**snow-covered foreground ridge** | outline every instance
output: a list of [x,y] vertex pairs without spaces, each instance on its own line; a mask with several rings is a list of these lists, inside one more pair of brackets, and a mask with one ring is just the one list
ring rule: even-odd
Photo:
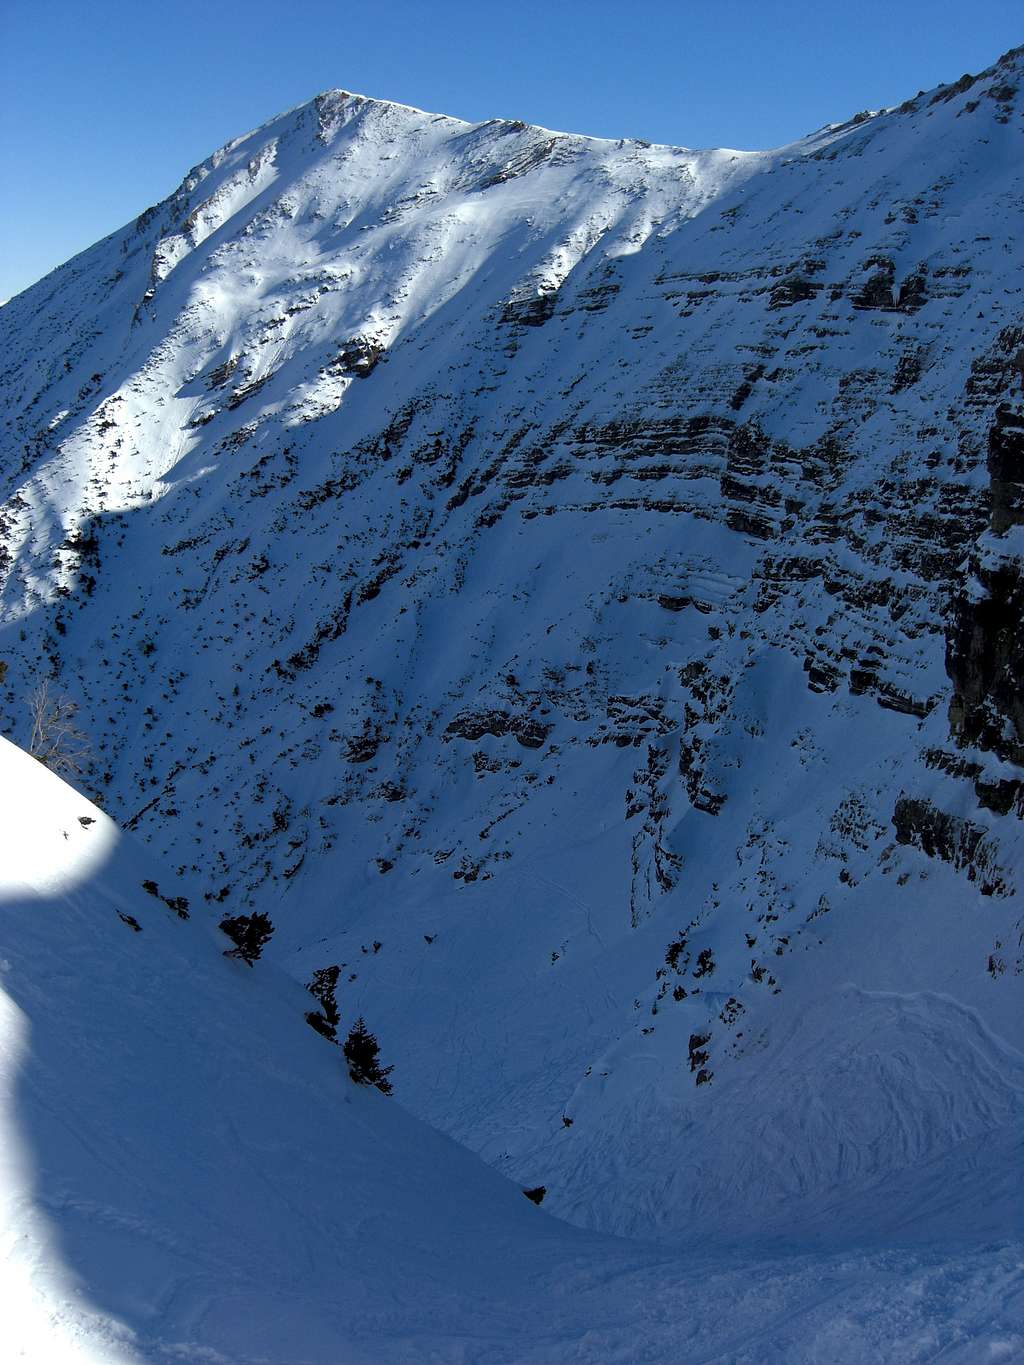
[[547,1216],[479,1160],[344,1074],[339,1053],[302,1023],[303,990],[271,966],[225,960],[217,931],[173,912],[143,884],[172,889],[146,850],[27,755],[0,739],[0,813],[6,842],[0,890],[0,1338],[4,1360],[107,1365],[182,1361],[381,1365],[391,1362],[550,1362],[888,1360],[1009,1360],[1024,1346],[1024,1265],[1019,1244],[954,1245],[795,1256],[675,1252],[574,1229]]
[[362,1013],[381,1041],[400,1102],[524,1185],[547,1187],[544,1208],[591,1229],[698,1244],[826,1247],[1001,1238],[1018,1229],[1024,792],[1022,576],[1024,77],[1019,49],[985,72],[773,152],[694,151],[563,135],[504,121],[475,125],[334,91],[229,145],[191,172],[174,195],[3,307],[0,653],[4,728],[27,738],[26,696],[45,675],[77,700],[97,753],[89,790],[169,868],[198,921],[259,908],[278,926],[265,955],[299,982],[335,964],[344,1026]]

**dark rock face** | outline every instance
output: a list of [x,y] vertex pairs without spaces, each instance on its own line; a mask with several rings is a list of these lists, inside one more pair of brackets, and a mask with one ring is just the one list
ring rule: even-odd
[[995,864],[992,847],[984,829],[964,819],[944,812],[927,800],[903,797],[897,801],[892,819],[898,843],[918,848],[929,857],[937,858],[966,873],[969,880],[978,882],[982,894],[1004,896],[1013,893],[1005,882],[1003,870]]
[[854,307],[860,309],[880,309],[887,310],[895,307],[897,302],[894,267],[892,260],[878,260],[870,263],[877,267],[854,296],[852,300]]
[[900,285],[897,300],[897,307],[904,311],[911,311],[919,309],[928,299],[927,276],[923,270],[919,270],[905,279]]
[[505,711],[491,710],[478,712],[463,712],[446,727],[445,738],[458,737],[475,742],[488,734],[498,739],[510,734],[524,747],[534,749],[542,747],[551,729],[551,725],[546,725],[527,715],[511,715]]
[[950,724],[960,744],[977,746],[1024,767],[1024,602],[1024,570],[1019,563],[1002,562],[991,568],[979,566],[977,576],[985,594],[978,601],[963,595],[956,602],[947,642],[946,666],[955,688],[950,704]]
[[502,323],[518,327],[540,327],[554,315],[557,296],[554,291],[544,291],[533,297],[510,300],[505,306],[501,316]]
[[[979,780],[975,782],[975,790],[980,806],[999,815],[1008,814],[1016,802],[1019,808],[1021,794],[1024,789],[1024,782],[1016,779],[1004,779],[991,782]],[[1024,814],[1024,811],[1018,810],[1018,814]]]
[[1024,407],[1003,402],[998,408],[995,421],[989,432],[988,461],[992,495],[991,522],[993,534],[1001,535],[1014,526],[1024,524]]
[[703,1033],[690,1034],[688,1048],[690,1073],[700,1070],[705,1066],[709,1058],[709,1054],[706,1047],[712,1035]]
[[337,357],[329,368],[338,374],[362,378],[369,376],[379,363],[384,353],[384,347],[376,340],[363,337],[356,337],[344,343],[339,350]]
[[928,301],[928,282],[926,270],[920,267],[901,281],[897,282],[894,263],[890,258],[876,257],[865,263],[869,268],[874,267],[873,272],[864,282],[858,292],[854,294],[851,301],[854,307],[861,310],[872,310],[914,312]]
[[775,310],[813,299],[824,287],[822,283],[808,280],[802,276],[796,275],[783,280],[771,292],[768,309]]
[[[950,704],[950,725],[960,745],[974,745],[1024,767],[1024,563],[1010,552],[1000,553],[994,549],[973,555],[971,567],[977,588],[962,592],[954,602],[947,637],[946,668],[955,688]],[[1001,403],[989,433],[988,465],[992,492],[992,532],[997,538],[1024,522],[1024,411],[1019,404]]]

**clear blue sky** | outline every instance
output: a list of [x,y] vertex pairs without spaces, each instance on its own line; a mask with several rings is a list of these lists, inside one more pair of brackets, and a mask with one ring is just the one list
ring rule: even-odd
[[762,0],[500,0],[167,0],[0,0],[0,185],[0,300],[13,294],[173,190],[186,170],[226,141],[326,88],[340,87],[474,120],[500,116],[601,136],[631,136],[691,146],[770,147],[865,108],[883,106],[990,64],[1003,51],[1024,41],[1023,0]]

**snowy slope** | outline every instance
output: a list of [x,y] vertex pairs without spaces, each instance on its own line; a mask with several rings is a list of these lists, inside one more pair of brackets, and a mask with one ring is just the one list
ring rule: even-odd
[[588,139],[501,121],[475,125],[333,91],[228,145],[189,174],[174,195],[3,307],[0,646],[6,731],[26,738],[25,695],[48,673],[78,701],[97,750],[91,787],[173,872],[200,919],[258,907],[278,926],[267,955],[300,983],[337,964],[344,1023],[363,1013],[395,1064],[396,1097],[521,1184],[547,1186],[546,1208],[592,1229],[708,1245],[975,1242],[1019,1231],[1024,744],[1021,557],[1022,55],[1016,51],[982,74],[772,152],[699,151]]
[[0,884],[0,1293],[4,1360],[127,1362],[202,1361],[377,1362],[401,1361],[894,1360],[1009,1358],[1024,1344],[1024,1272],[1013,1244],[762,1260],[673,1253],[574,1230],[550,1218],[468,1153],[344,1076],[339,1053],[304,1026],[303,992],[262,961],[252,969],[221,956],[221,938],[194,919],[184,921],[141,887],[155,872],[148,854],[98,810],[23,753],[0,739],[0,815],[6,840]]

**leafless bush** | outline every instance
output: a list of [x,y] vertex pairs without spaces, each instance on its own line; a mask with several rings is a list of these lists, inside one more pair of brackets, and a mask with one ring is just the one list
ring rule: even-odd
[[29,706],[32,723],[29,752],[62,778],[71,779],[81,776],[91,760],[91,748],[88,738],[76,723],[78,705],[65,695],[53,692],[48,680],[44,680],[30,693]]

